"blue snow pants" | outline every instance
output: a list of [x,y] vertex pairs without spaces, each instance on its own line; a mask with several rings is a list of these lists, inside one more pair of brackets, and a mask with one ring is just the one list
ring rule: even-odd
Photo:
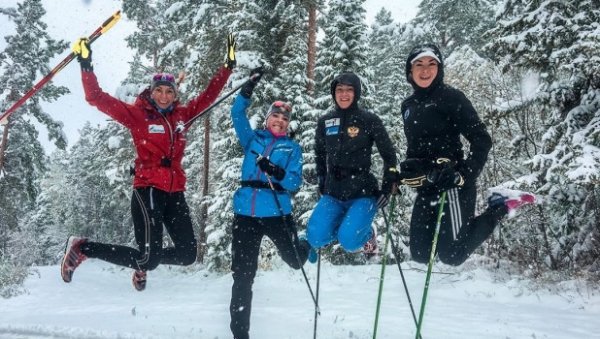
[[307,227],[307,240],[313,248],[318,248],[323,247],[331,243],[336,239],[339,243],[346,251],[351,252],[359,250],[368,241],[372,234],[371,224],[377,212],[376,197],[368,197],[353,199],[345,201],[340,200],[328,195],[323,195],[318,202],[309,220]]

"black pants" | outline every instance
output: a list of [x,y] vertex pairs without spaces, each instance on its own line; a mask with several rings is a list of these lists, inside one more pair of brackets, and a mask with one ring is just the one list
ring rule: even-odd
[[[460,188],[455,188],[447,191],[446,202],[444,206],[437,246],[437,253],[441,261],[450,265],[460,265],[491,235],[500,219],[508,213],[505,206],[489,208],[480,215],[475,218],[476,188],[473,184]],[[429,261],[439,208],[439,201],[442,194],[418,194],[413,209],[410,227],[410,248],[412,259],[425,264]]]
[[[120,245],[106,244],[95,242],[87,242],[82,247],[82,253],[91,258],[96,258],[119,265],[145,271],[155,269],[159,264],[182,265],[189,265],[195,262],[197,250],[195,237],[187,203],[183,192],[170,193],[151,187],[134,189],[131,201],[131,208],[135,237],[138,247],[137,249]],[[174,247],[163,248],[163,225],[174,243]]]
[[257,269],[260,246],[263,236],[268,236],[276,246],[282,259],[291,267],[295,269],[300,269],[307,259],[310,247],[306,241],[299,242],[294,221],[291,215],[285,216],[285,224],[282,217],[272,217],[258,218],[239,215],[234,215],[232,234],[232,260],[233,282],[230,309],[231,320],[230,327],[235,339],[249,339],[249,334],[252,294],[252,286]]

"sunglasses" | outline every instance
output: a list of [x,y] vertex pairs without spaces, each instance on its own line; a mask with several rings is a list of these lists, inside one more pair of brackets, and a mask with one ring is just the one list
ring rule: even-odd
[[288,114],[291,113],[292,109],[290,105],[283,101],[275,101],[272,105],[271,111],[273,111],[273,108],[277,108],[283,113],[287,112]]
[[157,73],[159,74],[155,74],[152,79],[154,83],[155,82],[160,81],[164,81],[171,82],[171,83],[175,82],[175,78],[174,75],[167,73]]

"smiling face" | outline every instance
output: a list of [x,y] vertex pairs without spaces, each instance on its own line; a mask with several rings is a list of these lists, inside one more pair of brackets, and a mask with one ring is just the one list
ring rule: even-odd
[[335,89],[335,100],[340,109],[346,109],[350,107],[354,101],[354,97],[355,95],[353,86],[348,85],[344,84],[338,84]]
[[160,85],[153,89],[151,93],[151,97],[159,108],[163,109],[167,109],[172,105],[176,98],[176,92],[172,87],[164,85]]
[[286,134],[289,124],[289,117],[282,113],[274,112],[267,117],[266,126],[273,134],[278,135],[282,135]]
[[438,63],[433,57],[427,56],[418,59],[412,63],[411,71],[412,79],[416,85],[422,88],[428,88],[432,83],[435,79],[438,73]]

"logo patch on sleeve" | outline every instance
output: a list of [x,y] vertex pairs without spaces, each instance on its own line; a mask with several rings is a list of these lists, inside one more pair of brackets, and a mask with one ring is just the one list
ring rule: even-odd
[[148,133],[155,134],[163,134],[165,133],[165,129],[163,125],[156,125],[152,124],[148,126]]
[[408,107],[403,114],[404,121],[405,120],[407,120],[410,114],[410,110]]

